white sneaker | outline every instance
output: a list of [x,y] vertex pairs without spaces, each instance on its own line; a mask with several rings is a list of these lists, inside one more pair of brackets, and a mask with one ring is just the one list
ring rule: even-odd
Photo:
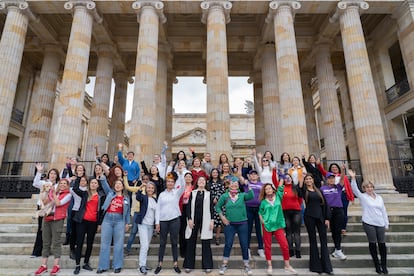
[[248,250],[248,254],[249,260],[251,257],[251,252],[249,248]]
[[222,264],[220,269],[219,272],[220,275],[224,275],[224,274],[227,269],[227,265]]
[[257,253],[260,257],[265,258],[265,256],[264,249],[258,249],[258,252]]
[[290,267],[286,267],[284,268],[285,272],[291,274],[295,275],[299,274],[297,272],[293,267],[289,266]]
[[247,273],[247,275],[253,275],[253,274],[251,270],[249,265],[245,265],[244,270],[245,273]]
[[331,254],[332,257],[342,260],[346,260],[347,258],[347,256],[343,254],[342,250],[338,250],[334,249],[336,250]]
[[272,272],[272,267],[268,267],[267,270],[267,275],[270,276],[272,275],[273,271]]

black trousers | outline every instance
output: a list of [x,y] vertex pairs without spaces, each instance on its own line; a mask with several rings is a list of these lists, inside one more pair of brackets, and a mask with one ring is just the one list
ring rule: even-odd
[[[192,230],[192,233],[190,238],[186,240],[187,242],[186,253],[183,265],[184,268],[193,269],[195,268],[196,245],[197,240],[198,232],[201,232],[202,223],[197,223]],[[213,269],[213,263],[211,247],[211,239],[206,240],[201,240],[202,246],[202,269]]]
[[[318,218],[314,218],[309,216],[305,216],[304,219],[305,224],[308,233],[310,246],[310,255],[309,270],[313,272],[322,273],[322,272],[329,273],[333,271],[329,255],[327,244],[327,236],[326,225]],[[316,229],[319,233],[320,245],[320,256],[317,244],[316,233]]]
[[[32,253],[33,256],[41,256],[42,254],[42,247],[43,243],[42,238],[42,227],[43,217],[38,216],[38,227],[35,241],[34,246]],[[40,208],[41,207],[37,206],[37,210],[40,210]]]
[[69,238],[70,251],[75,250],[75,248],[77,240],[77,226],[80,224],[73,220],[73,218],[78,211],[76,211],[72,210],[71,212],[70,221],[71,219],[70,226],[70,240]]
[[335,248],[337,250],[341,249],[341,238],[342,240],[341,233],[342,228],[343,230],[344,218],[344,208],[332,207],[331,209],[330,207],[331,213],[330,226],[333,240]]
[[164,257],[167,239],[168,234],[170,234],[170,238],[172,251],[173,259],[174,262],[178,261],[178,250],[177,245],[178,241],[178,237],[180,226],[180,217],[167,221],[160,221],[160,243],[158,257],[158,262],[162,262]]
[[85,264],[89,263],[89,261],[92,251],[95,236],[97,229],[98,224],[99,223],[90,221],[84,220],[80,223],[77,223],[76,230],[77,231],[76,236],[76,247],[75,251],[76,257],[76,265],[80,265],[80,261],[82,253],[82,249],[84,241],[85,235],[87,236],[86,242],[87,241],[85,256],[84,261]]

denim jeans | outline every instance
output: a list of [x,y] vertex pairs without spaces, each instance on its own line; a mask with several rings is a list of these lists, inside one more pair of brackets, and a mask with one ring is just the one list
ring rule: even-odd
[[132,226],[130,234],[128,240],[126,248],[128,252],[130,251],[133,243],[135,239],[136,235],[138,232],[138,224],[135,222],[137,217],[138,217],[138,212],[134,212],[134,214],[132,222]]
[[103,221],[101,227],[101,243],[100,254],[99,258],[98,269],[107,270],[109,269],[110,261],[111,241],[113,237],[114,244],[113,249],[113,268],[115,269],[123,267],[123,261],[124,257],[123,252],[123,248],[125,232],[125,223],[123,219],[123,215],[115,213],[106,213]]
[[261,229],[261,225],[258,210],[259,212],[259,207],[246,207],[248,222],[248,247],[250,248],[251,237],[253,228],[253,223],[255,224],[255,228],[256,236],[258,243],[258,249],[263,249],[263,241]]
[[140,224],[138,224],[139,237],[140,241],[139,262],[139,267],[146,266],[149,247],[153,234],[154,229],[154,225]]
[[239,224],[233,224],[225,225],[224,230],[225,239],[225,243],[223,255],[224,259],[228,259],[230,257],[230,253],[233,245],[234,237],[237,232],[239,240],[239,241],[242,252],[243,261],[247,261],[249,260],[248,251],[248,227],[247,220],[245,223]]

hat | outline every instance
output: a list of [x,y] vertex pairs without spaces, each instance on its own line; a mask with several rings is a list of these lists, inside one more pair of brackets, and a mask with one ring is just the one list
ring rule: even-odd
[[249,171],[249,174],[254,174],[252,173],[258,174],[257,170],[253,169]]
[[335,174],[334,174],[330,172],[329,171],[326,175],[326,178],[333,177],[335,177]]

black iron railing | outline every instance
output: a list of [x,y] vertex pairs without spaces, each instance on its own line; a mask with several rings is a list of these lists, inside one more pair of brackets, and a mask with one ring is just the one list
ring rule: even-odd
[[387,99],[388,104],[392,103],[393,102],[403,95],[409,91],[410,91],[410,87],[408,81],[408,79],[405,79],[397,83],[385,91],[385,92]]

